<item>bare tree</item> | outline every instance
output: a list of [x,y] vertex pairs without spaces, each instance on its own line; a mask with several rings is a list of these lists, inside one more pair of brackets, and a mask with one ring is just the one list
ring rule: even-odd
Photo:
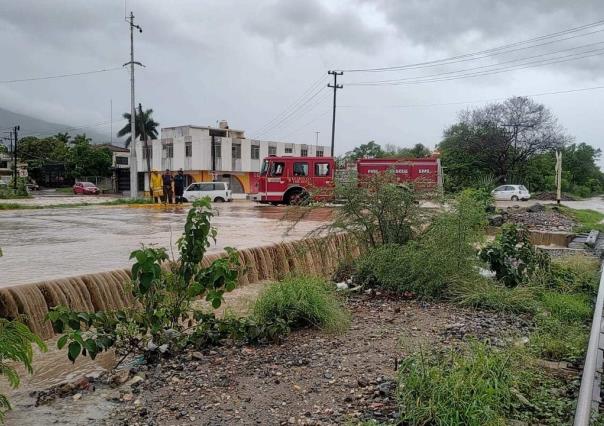
[[570,140],[549,109],[527,97],[512,97],[504,102],[492,104],[482,108],[464,112],[460,114],[460,120],[473,139],[468,144],[469,150],[475,153],[480,152],[482,157],[490,161],[500,176],[505,177],[510,170],[514,170],[533,155],[561,148]]

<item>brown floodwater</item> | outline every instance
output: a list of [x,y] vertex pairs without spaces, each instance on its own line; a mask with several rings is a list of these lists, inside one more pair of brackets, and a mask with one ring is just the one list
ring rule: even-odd
[[[31,210],[19,210],[0,212],[0,243],[4,256],[0,258],[0,287],[98,272],[109,271],[130,266],[129,253],[144,244],[156,244],[167,247],[174,247],[186,219],[187,207],[164,206],[144,207],[92,207]],[[260,206],[244,201],[236,201],[231,203],[215,204],[216,214],[211,223],[218,229],[217,241],[210,247],[210,252],[221,251],[224,247],[247,248],[300,238],[322,225],[332,214],[328,209],[318,210],[302,216],[300,221],[292,222],[296,217],[291,210],[284,207]]]

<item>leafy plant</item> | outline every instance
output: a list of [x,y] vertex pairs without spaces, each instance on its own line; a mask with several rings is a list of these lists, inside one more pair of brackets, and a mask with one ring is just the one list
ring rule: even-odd
[[335,332],[343,331],[349,325],[349,316],[342,306],[334,291],[325,280],[320,278],[303,276],[301,277],[290,277],[281,282],[268,286],[260,295],[254,305],[253,316],[259,323],[270,324],[283,319],[291,328],[314,327]]
[[206,269],[201,264],[204,255],[216,233],[210,222],[213,215],[209,198],[203,198],[194,203],[188,214],[183,234],[177,243],[180,255],[178,260],[170,261],[165,248],[144,247],[131,253],[130,259],[135,259],[132,269],[132,280],[129,287],[137,306],[121,310],[91,313],[73,311],[65,307],[55,307],[48,315],[56,332],[65,333],[58,341],[59,349],[67,345],[69,359],[73,361],[80,355],[95,357],[97,353],[117,345],[126,355],[163,345],[182,346],[186,340],[184,331],[198,325],[192,311],[192,301],[204,297],[215,309],[221,305],[224,293],[235,288],[238,274],[239,260],[235,250],[227,248],[227,256],[216,260]]
[[536,271],[549,269],[550,261],[549,256],[545,253],[534,248],[529,239],[528,231],[523,227],[518,227],[512,224],[505,224],[501,234],[491,243],[487,245],[480,251],[479,255],[480,259],[488,263],[491,270],[495,272],[497,278],[510,288],[526,282]]
[[[30,331],[28,327],[17,319],[12,321],[4,318],[0,318],[0,375],[5,376],[8,381],[10,386],[14,388],[19,387],[20,379],[13,362],[22,364],[30,374],[33,372],[32,364],[33,358],[33,351],[32,346],[37,345],[42,351],[46,351],[46,347],[44,343],[40,338]],[[0,423],[3,423],[6,412],[12,408],[6,395],[0,394]]]

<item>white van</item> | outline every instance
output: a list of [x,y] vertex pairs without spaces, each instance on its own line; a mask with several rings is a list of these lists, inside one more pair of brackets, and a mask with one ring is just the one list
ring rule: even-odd
[[223,182],[196,182],[198,183],[193,183],[186,188],[183,194],[184,200],[186,202],[192,202],[200,198],[209,197],[214,202],[228,202],[232,201],[232,193],[227,183]]

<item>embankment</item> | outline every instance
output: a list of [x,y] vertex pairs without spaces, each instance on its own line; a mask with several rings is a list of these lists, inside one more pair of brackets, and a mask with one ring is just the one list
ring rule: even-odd
[[[124,284],[130,280],[130,269],[121,269],[113,271],[79,276],[8,287],[0,287],[0,317],[13,318],[20,315],[24,316],[29,326],[35,333],[44,338],[52,337],[54,333],[50,324],[45,318],[50,308],[59,305],[65,305],[77,310],[95,311],[121,308],[133,304],[132,296],[124,290]],[[351,237],[341,234],[330,235],[330,236],[306,239],[241,250],[239,252],[242,268],[239,278],[239,286],[265,280],[277,280],[290,273],[300,273],[324,276],[330,275],[342,259],[359,256],[359,247]],[[219,253],[207,255],[201,264],[207,265],[224,254]]]

